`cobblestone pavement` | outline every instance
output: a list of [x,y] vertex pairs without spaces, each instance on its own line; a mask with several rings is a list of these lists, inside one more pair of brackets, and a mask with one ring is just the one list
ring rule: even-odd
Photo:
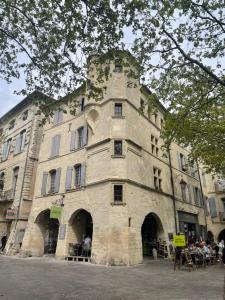
[[85,300],[139,300],[174,299],[186,300],[223,299],[224,283],[224,266],[219,265],[213,266],[209,266],[205,269],[200,269],[189,272],[185,270],[174,271],[172,262],[168,261],[157,261],[147,260],[144,264],[132,267],[113,267],[99,266],[88,264],[55,260],[54,258],[21,258],[0,256],[0,300]]

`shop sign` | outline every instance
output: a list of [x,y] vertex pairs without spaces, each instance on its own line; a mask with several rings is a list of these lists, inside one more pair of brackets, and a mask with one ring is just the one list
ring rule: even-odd
[[52,206],[51,207],[50,214],[50,218],[55,219],[59,219],[61,218],[62,208],[63,207],[59,206],[54,205]]
[[6,219],[11,220],[17,219],[16,218],[17,214],[17,210],[15,209],[7,209],[6,212]]
[[174,235],[173,240],[173,242],[174,246],[179,247],[184,247],[186,244],[185,236],[183,235]]

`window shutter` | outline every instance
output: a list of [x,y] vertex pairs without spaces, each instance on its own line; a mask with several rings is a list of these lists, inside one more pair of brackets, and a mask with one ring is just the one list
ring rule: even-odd
[[16,144],[14,154],[18,154],[20,152],[21,148],[21,145],[22,139],[20,134],[19,136],[17,136],[16,140]]
[[70,151],[72,151],[76,149],[76,131],[74,130],[72,131],[71,132],[71,136],[70,147]]
[[86,183],[86,164],[84,161],[81,165],[81,186],[84,186]]
[[210,197],[208,200],[210,211],[211,218],[213,218],[217,217],[217,213],[215,199],[214,197]]
[[26,134],[26,132],[23,132],[21,138],[21,151],[23,151],[25,146]]
[[63,112],[61,109],[58,113],[58,123],[59,123],[63,121]]
[[3,144],[2,154],[2,158],[4,161],[7,157],[7,154],[8,150],[7,152],[8,147],[8,143],[7,142]]
[[188,198],[190,203],[192,203],[192,199],[191,188],[190,184],[187,184],[188,194]]
[[194,202],[197,206],[198,204],[197,197],[195,187],[194,186],[192,187],[193,189]]
[[11,145],[11,140],[9,140],[6,145],[6,159],[8,157]]
[[84,126],[83,135],[83,146],[85,146],[86,145],[88,141],[87,142],[88,136],[88,126],[86,126],[88,125]]
[[179,169],[182,170],[182,166],[181,161],[180,154],[181,153],[177,152],[177,157]]
[[67,167],[66,180],[65,187],[66,191],[71,189],[71,183],[72,179],[73,167]]
[[48,172],[43,172],[42,184],[41,191],[41,195],[46,195],[47,180],[48,176]]
[[55,184],[54,188],[54,192],[58,193],[59,192],[60,184],[61,169],[62,168],[58,168],[56,171]]
[[57,135],[53,137],[52,140],[51,156],[52,157],[57,156],[55,155],[59,155],[60,142],[61,136],[61,135]]

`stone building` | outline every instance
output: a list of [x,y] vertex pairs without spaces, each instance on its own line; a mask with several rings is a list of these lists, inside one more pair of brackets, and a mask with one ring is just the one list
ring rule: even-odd
[[0,174],[0,237],[7,236],[6,253],[15,253],[20,248],[25,231],[31,207],[33,195],[36,170],[38,159],[40,141],[42,129],[40,125],[40,117],[36,116],[37,108],[34,101],[46,100],[46,96],[38,92],[34,92],[24,99],[17,105],[0,118],[1,140],[1,151]]
[[208,238],[217,241],[215,242],[220,242],[222,239],[225,240],[225,180],[221,179],[216,176],[212,176],[208,174],[203,174],[203,179],[202,181],[204,194],[208,196],[205,197],[206,208],[207,224]]
[[[93,263],[113,265],[127,265],[141,263],[144,255],[151,254],[152,246],[157,245],[165,253],[165,245],[169,246],[173,233],[182,232],[188,236],[205,237],[206,221],[198,166],[189,166],[187,160],[188,150],[173,143],[169,154],[161,149],[162,141],[160,137],[165,111],[164,107],[157,101],[152,104],[150,91],[139,83],[139,79],[128,75],[131,70],[135,72],[135,67],[127,57],[128,63],[122,64],[118,61],[108,61],[109,77],[101,82],[104,92],[100,102],[86,96],[89,91],[81,88],[59,102],[60,108],[49,123],[44,126],[42,135],[33,202],[28,225],[23,241],[22,250],[32,255],[41,255],[55,252],[56,257],[63,258],[69,255],[73,244],[80,244],[85,236],[90,236],[92,240],[91,259]],[[79,104],[75,116],[69,113],[70,109],[63,102],[69,97]],[[92,65],[88,75],[91,82],[96,80],[96,66]],[[57,219],[49,216],[57,209],[59,213]],[[68,109],[68,114],[64,113],[61,109]]]

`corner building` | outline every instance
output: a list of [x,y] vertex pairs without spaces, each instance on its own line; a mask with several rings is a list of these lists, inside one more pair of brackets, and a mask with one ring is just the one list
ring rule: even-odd
[[[80,88],[68,97],[75,100],[79,105],[76,115],[66,114],[59,110],[49,124],[44,125],[39,158],[32,209],[27,230],[23,241],[22,250],[32,255],[40,256],[46,253],[55,253],[56,257],[63,258],[69,255],[72,244],[81,243],[84,235],[89,235],[92,239],[91,261],[98,264],[115,265],[129,265],[141,263],[144,255],[151,254],[152,244],[157,242],[169,246],[171,242],[171,235],[178,231],[205,237],[205,217],[197,169],[187,167],[185,161],[188,151],[173,143],[170,154],[162,152],[161,147],[160,131],[163,125],[164,107],[157,101],[149,110],[148,102],[151,92],[134,78],[130,78],[127,74],[131,69],[136,70],[127,56],[128,64],[121,65],[112,61],[107,62],[111,76],[100,85],[107,86],[101,101],[95,101],[86,97],[88,91]],[[62,213],[59,219],[50,219],[50,209],[55,203],[62,207]],[[96,66],[93,65],[88,74],[90,80],[96,81]],[[64,103],[65,98],[59,101],[60,107],[69,110]]]

